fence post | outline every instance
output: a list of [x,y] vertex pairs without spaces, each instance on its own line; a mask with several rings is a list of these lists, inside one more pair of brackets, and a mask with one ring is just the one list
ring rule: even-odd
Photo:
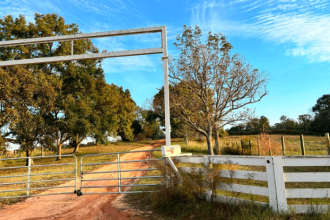
[[328,155],[330,155],[330,142],[329,133],[326,133],[325,136],[326,140],[327,148]]
[[301,146],[302,156],[306,155],[305,154],[305,148],[304,143],[303,134],[301,134],[300,137]]
[[32,158],[28,157],[28,172],[27,181],[27,185],[26,189],[27,187],[26,191],[27,189],[26,193],[27,197],[29,194],[30,182],[31,168],[31,159]]
[[[206,187],[205,190],[206,200],[209,202],[211,202],[212,194],[212,190],[210,188]],[[204,156],[204,158],[202,162],[203,162],[205,167],[209,166],[209,164],[210,160],[208,156]]]
[[249,138],[249,146],[251,155],[252,155],[252,151],[251,140]]
[[280,156],[277,156],[273,157],[274,168],[275,182],[276,190],[277,204],[278,208],[278,212],[286,212],[288,211],[288,207],[286,197],[285,185],[284,178],[283,168],[282,161],[282,157]]
[[243,145],[243,140],[241,140],[241,144],[242,156],[244,154]]
[[271,157],[267,157],[265,158],[266,168],[267,178],[269,194],[269,206],[274,210],[272,211],[277,212],[278,210],[277,200],[276,195],[276,189],[275,180],[274,169],[273,158]]
[[260,156],[260,147],[259,138],[257,138],[258,152],[258,156]]
[[41,147],[41,155],[43,158],[44,154],[44,150],[42,145]]
[[117,164],[118,178],[118,192],[121,192],[121,174],[120,169],[121,171],[120,164],[120,155],[121,154],[117,153]]
[[265,158],[266,162],[266,170],[268,183],[269,197],[269,204],[271,208],[272,208],[274,212],[287,212],[288,210],[287,200],[286,199],[285,186],[283,170],[282,161],[282,157],[278,156],[274,157],[267,157]]
[[282,150],[283,156],[285,156],[285,145],[284,138],[285,137],[281,136],[281,140]]

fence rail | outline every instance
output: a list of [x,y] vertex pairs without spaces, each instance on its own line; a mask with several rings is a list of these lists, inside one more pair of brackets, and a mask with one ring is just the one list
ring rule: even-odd
[[[217,189],[233,193],[234,192],[254,195],[265,196],[269,198],[269,202],[267,203],[254,200],[254,202],[264,206],[268,205],[275,211],[284,212],[307,213],[312,211],[323,212],[330,210],[330,205],[321,205],[313,204],[313,200],[309,201],[309,205],[302,204],[296,205],[289,205],[287,199],[299,199],[295,202],[301,202],[301,199],[315,199],[330,198],[330,188],[323,188],[330,185],[330,172],[325,172],[329,166],[330,171],[330,156],[293,156],[289,157],[283,156],[266,156],[262,157],[248,156],[192,156],[188,157],[182,156],[175,159],[182,164],[179,169],[183,172],[198,172],[204,174],[207,172],[206,166],[210,163],[215,164],[230,164],[242,166],[249,166],[243,168],[249,170],[238,170],[242,168],[237,167],[232,170],[228,169],[220,170],[219,175],[222,177],[249,180],[265,181],[259,186],[233,183],[229,184],[223,182],[217,185]],[[215,195],[215,201],[224,202],[232,204],[251,202],[251,200],[239,198],[233,196]],[[302,188],[301,183],[313,184],[318,183],[317,188]],[[267,171],[264,172],[251,170],[251,166],[257,166]],[[203,164],[203,167],[189,167],[188,164]],[[284,167],[288,168],[292,167],[295,172],[284,172]],[[211,191],[207,188],[207,194],[209,198]],[[288,187],[285,183],[296,183]],[[303,172],[308,167],[308,172]]]

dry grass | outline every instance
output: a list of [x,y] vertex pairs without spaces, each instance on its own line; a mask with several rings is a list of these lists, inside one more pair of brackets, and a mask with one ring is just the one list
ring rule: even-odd
[[[225,147],[233,149],[233,151],[237,151],[237,145],[239,146],[239,150],[241,153],[241,140],[243,140],[244,148],[244,154],[249,155],[258,155],[258,149],[257,138],[260,142],[260,153],[262,156],[269,155],[269,149],[271,149],[273,155],[282,155],[281,135],[265,135],[263,138],[259,135],[249,135],[247,136],[230,136],[220,139],[220,144],[221,148],[225,148]],[[327,146],[324,137],[308,136],[304,136],[305,150],[306,155],[327,155]],[[206,140],[198,141],[194,140],[189,142],[188,148],[185,147],[185,144],[182,139],[175,139],[172,141],[172,145],[177,144],[181,146],[184,153],[188,153],[189,152],[195,155],[208,155]],[[285,151],[286,155],[291,156],[296,156],[301,155],[301,151],[300,138],[298,135],[283,135],[285,140]],[[245,145],[250,139],[252,148],[252,153]]]

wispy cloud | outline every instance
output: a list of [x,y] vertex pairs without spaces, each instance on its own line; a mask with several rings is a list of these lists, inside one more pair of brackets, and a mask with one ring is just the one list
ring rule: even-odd
[[[210,30],[214,32],[221,32],[227,35],[236,35],[248,37],[254,37],[280,44],[286,44],[288,49],[284,53],[289,56],[306,57],[312,62],[330,62],[330,15],[326,12],[330,10],[330,2],[323,0],[298,1],[292,0],[287,0],[277,1],[273,0],[265,1],[250,1],[240,0],[233,2],[224,2],[218,3],[215,1],[204,2],[196,5],[192,8],[192,24],[197,24],[206,30]],[[253,16],[249,13],[253,11]]]

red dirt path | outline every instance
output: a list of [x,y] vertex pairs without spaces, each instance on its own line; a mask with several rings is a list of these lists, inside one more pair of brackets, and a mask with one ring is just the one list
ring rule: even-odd
[[[142,218],[135,217],[133,211],[127,210],[124,212],[119,211],[117,208],[113,207],[112,203],[117,196],[116,194],[86,195],[78,197],[74,194],[64,194],[62,195],[58,195],[35,197],[29,198],[22,202],[10,206],[6,206],[0,210],[0,220],[14,220],[19,219],[30,220],[53,219],[63,220],[65,219],[76,220],[80,219],[93,220],[113,219],[122,220],[139,220]],[[145,152],[140,153],[132,153],[121,155],[121,161],[130,160],[138,160],[145,159],[149,154]],[[113,173],[109,174],[96,174],[84,175],[84,179],[95,179],[112,178],[117,177],[117,173]],[[147,164],[135,163],[124,163],[120,166],[122,170],[147,168]],[[116,185],[118,181],[114,180],[109,181],[96,181],[84,182],[84,186],[111,185]],[[89,192],[115,192],[119,189],[115,187],[110,187],[108,188],[102,188],[88,189]],[[109,164],[98,169],[95,171],[102,171],[117,170],[117,164]],[[152,149],[164,143],[164,141],[159,141],[154,144],[135,149],[133,150],[147,150]],[[145,172],[123,172],[121,177],[136,176],[141,176],[145,174]],[[122,180],[122,185],[130,184],[131,180]],[[46,194],[54,192],[54,190],[48,190],[42,193]],[[73,185],[74,181],[71,181],[63,185]],[[57,192],[62,189],[56,189]],[[65,187],[62,191],[65,192]],[[87,192],[86,189],[82,192]]]

